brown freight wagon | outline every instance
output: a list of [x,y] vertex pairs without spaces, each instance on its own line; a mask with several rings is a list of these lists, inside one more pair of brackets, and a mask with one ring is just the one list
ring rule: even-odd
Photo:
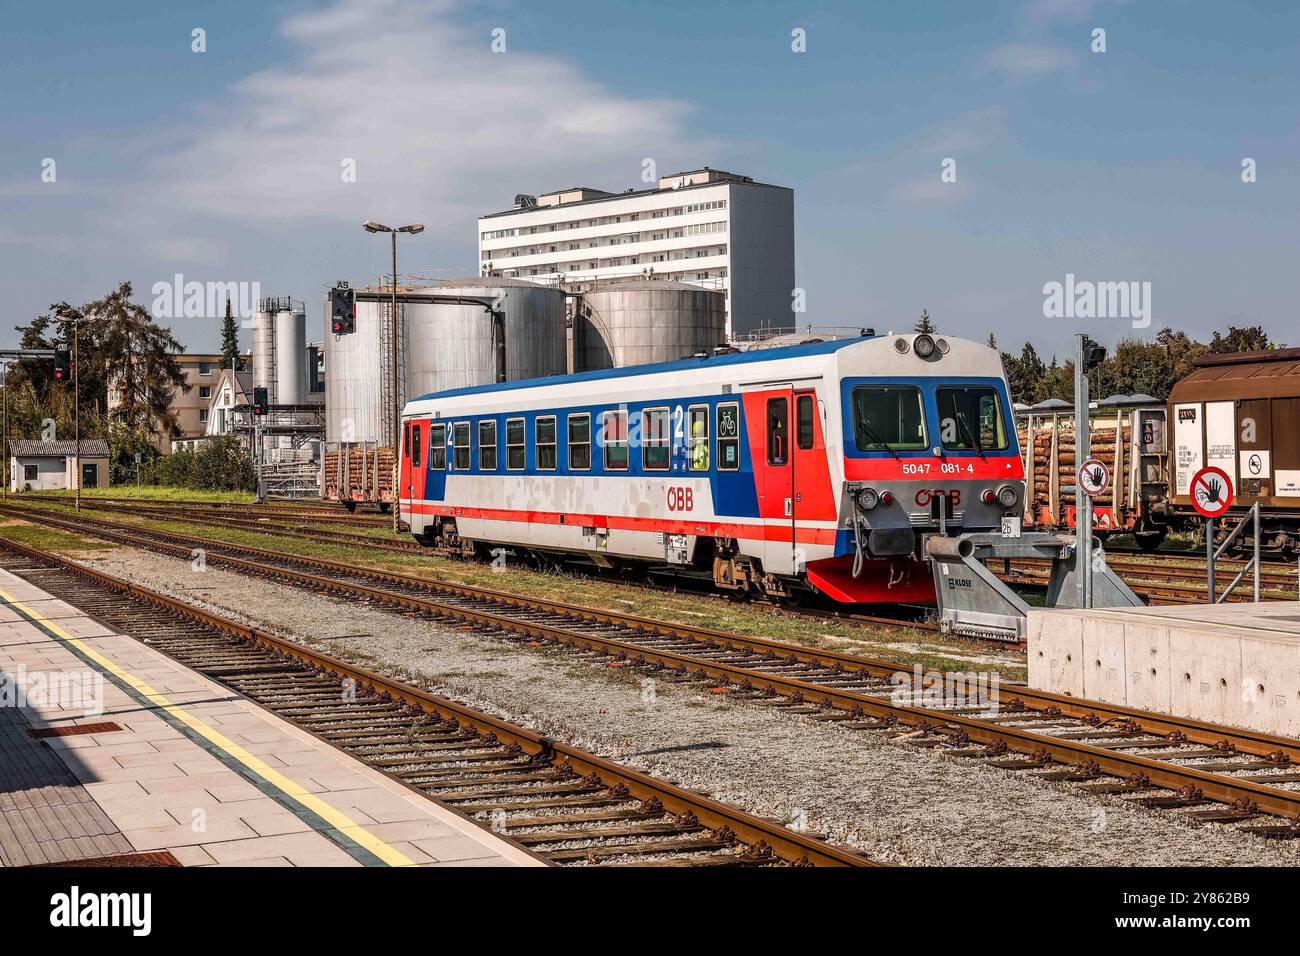
[[[1202,528],[1189,496],[1190,482],[1196,471],[1205,466],[1219,467],[1231,478],[1235,501],[1219,528],[1223,536],[1258,502],[1262,525],[1261,548],[1272,552],[1291,553],[1300,548],[1300,347],[1262,352],[1206,356],[1196,361],[1196,369],[1173,387],[1168,407],[1171,447],[1168,499],[1159,515],[1171,528]],[[1252,535],[1245,543],[1253,546]]]
[[[1165,409],[1144,396],[1135,401],[1125,396],[1099,403],[1090,416],[1090,456],[1102,461],[1111,473],[1110,488],[1093,499],[1093,527],[1100,534],[1133,532],[1142,546],[1154,549],[1164,537],[1165,527],[1155,523],[1151,511],[1165,494]],[[1018,425],[1019,441],[1025,457],[1026,493],[1025,525],[1047,530],[1070,530],[1075,527],[1077,502],[1076,477],[1079,462],[1076,450],[1074,417],[1067,403],[1046,403],[1026,411]]]

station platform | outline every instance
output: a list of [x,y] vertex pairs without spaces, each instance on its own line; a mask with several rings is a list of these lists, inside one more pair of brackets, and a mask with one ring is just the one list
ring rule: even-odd
[[1028,684],[1038,689],[1280,735],[1300,737],[1300,602],[1263,602],[1096,610],[1032,609],[1028,617]]
[[67,864],[111,866],[291,866],[544,865],[536,857],[141,643],[112,629],[8,572],[0,571],[0,866]]

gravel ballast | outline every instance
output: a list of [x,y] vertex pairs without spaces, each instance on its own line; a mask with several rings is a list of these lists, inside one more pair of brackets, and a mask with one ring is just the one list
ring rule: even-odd
[[887,862],[918,865],[1294,865],[1300,857],[1300,844],[1265,840],[1221,827],[1205,826],[1122,802],[892,741],[882,734],[857,731],[661,680],[649,685],[639,673],[590,662],[559,649],[537,649],[212,568],[197,573],[189,562],[123,547],[91,557],[76,556],[90,566],[420,684],[442,694],[753,812],[798,824]]

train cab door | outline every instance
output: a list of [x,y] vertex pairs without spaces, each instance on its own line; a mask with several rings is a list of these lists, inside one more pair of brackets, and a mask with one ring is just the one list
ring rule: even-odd
[[764,526],[764,569],[769,573],[788,574],[793,572],[795,540],[794,463],[792,435],[792,413],[794,405],[794,391],[790,384],[766,388],[746,396],[747,414],[761,429],[761,441],[756,442],[755,469],[760,478],[758,485],[761,497],[760,511]]
[[799,529],[802,522],[805,528],[812,528],[809,523],[827,517],[827,493],[829,487],[824,436],[821,426],[816,394],[813,389],[798,388],[792,391],[791,428],[792,558],[795,573],[802,573],[807,560],[800,542]]
[[[424,457],[428,434],[428,421],[408,420],[404,424],[401,437],[402,451],[399,480],[400,501],[417,502],[424,498],[425,486]],[[404,510],[414,530],[419,519],[419,513],[413,505],[408,505]]]

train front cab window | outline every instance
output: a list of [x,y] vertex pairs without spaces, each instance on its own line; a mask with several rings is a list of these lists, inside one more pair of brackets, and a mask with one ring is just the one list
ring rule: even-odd
[[[432,424],[429,431],[429,470],[442,471],[446,469],[446,424]],[[414,467],[419,468],[421,455],[420,442],[421,430],[418,426],[413,433],[413,449],[412,454]]]
[[642,425],[642,468],[648,471],[665,471],[669,469],[671,454],[671,441],[670,418],[668,407],[647,409],[643,412]]
[[739,426],[740,414],[738,402],[721,402],[716,407],[716,426],[715,431],[717,438],[718,465],[719,471],[738,471],[740,464],[740,445]]
[[498,450],[497,441],[497,424],[495,420],[480,421],[478,425],[479,457],[479,470],[484,471],[496,471]]
[[589,413],[570,414],[567,419],[568,435],[568,469],[585,471],[591,468],[591,417]]
[[936,390],[938,416],[944,448],[951,451],[976,451],[1005,450],[1008,446],[1008,435],[997,390],[987,386],[967,386],[963,387],[941,387]]
[[628,467],[628,459],[627,412],[622,410],[605,412],[602,417],[602,446],[604,469],[610,471],[625,471]]
[[523,418],[512,418],[506,420],[507,471],[524,471],[526,460],[526,443],[525,422]]
[[691,472],[707,472],[710,467],[709,411],[707,405],[694,405],[689,407],[687,427],[688,467]]
[[453,452],[452,469],[458,471],[469,471],[471,466],[470,427],[470,422],[457,422],[452,426],[453,446]]
[[913,386],[879,385],[856,386],[852,392],[854,443],[858,451],[879,451],[922,450],[928,447],[921,391]]

